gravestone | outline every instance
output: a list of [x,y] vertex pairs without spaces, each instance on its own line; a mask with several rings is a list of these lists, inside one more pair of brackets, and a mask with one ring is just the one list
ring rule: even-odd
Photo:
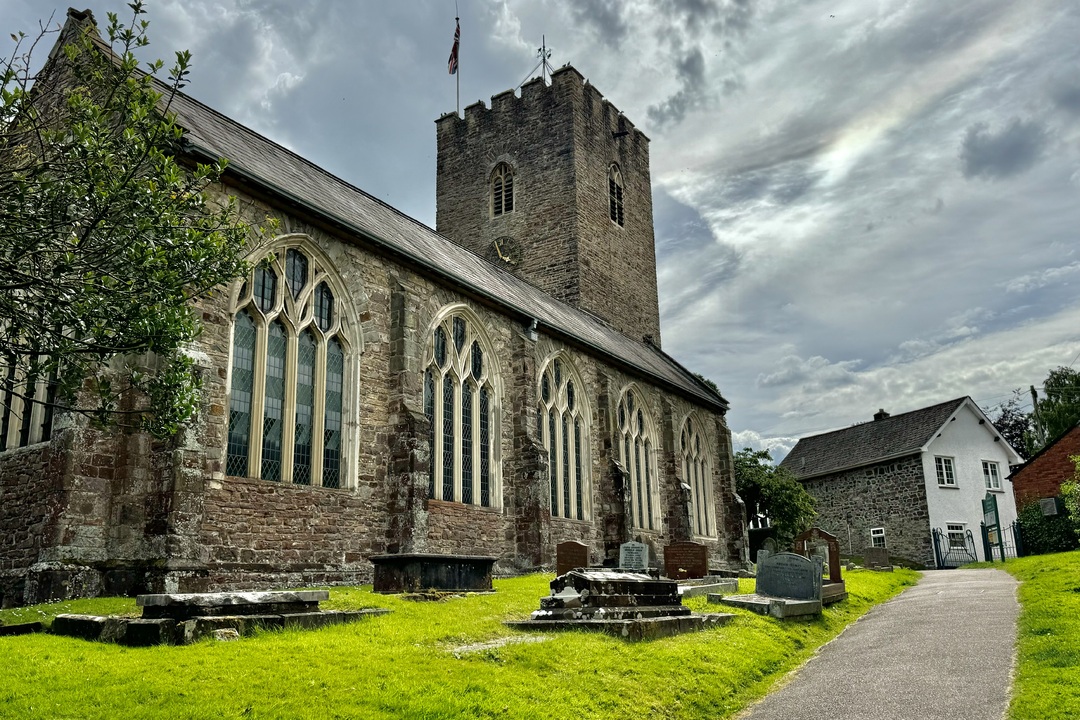
[[690,542],[677,542],[664,547],[664,559],[665,573],[668,578],[679,580],[705,577],[708,573],[708,554],[706,546],[700,543]]
[[821,557],[807,558],[800,555],[785,552],[772,555],[760,550],[758,558],[756,590],[757,594],[771,597],[798,600],[820,600],[823,571]]
[[626,570],[644,570],[648,569],[649,559],[648,546],[643,543],[632,541],[620,544],[619,567]]
[[589,567],[589,546],[577,541],[568,541],[556,545],[556,575],[561,576],[572,570]]
[[888,550],[886,548],[870,547],[866,547],[864,551],[864,565],[868,568],[882,568],[891,567]]
[[828,575],[830,582],[842,582],[839,542],[837,537],[815,527],[795,537],[795,552],[806,557],[818,556],[822,558],[824,566],[828,569]]
[[484,556],[450,555],[419,553],[374,555],[370,558],[374,566],[373,591],[381,594],[412,593],[428,591],[451,592],[475,592],[492,591],[492,567],[497,558]]

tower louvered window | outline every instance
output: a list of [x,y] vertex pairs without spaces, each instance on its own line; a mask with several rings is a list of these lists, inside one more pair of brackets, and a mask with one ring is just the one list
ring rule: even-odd
[[654,453],[655,443],[651,420],[647,415],[638,395],[633,389],[626,391],[617,408],[617,421],[619,432],[619,452],[620,460],[627,474],[631,498],[631,510],[634,526],[641,529],[652,530],[660,529],[659,493]]
[[424,381],[424,410],[430,424],[429,436],[431,455],[428,494],[433,499],[490,507],[499,505],[496,489],[494,453],[497,442],[496,401],[492,375],[490,346],[480,334],[475,322],[460,313],[451,313],[436,326],[430,337]]
[[579,395],[581,384],[575,368],[566,357],[556,357],[548,362],[541,374],[539,393],[538,422],[539,438],[549,452],[549,507],[552,515],[586,521],[591,518],[589,503],[591,496],[587,443],[589,438],[588,421],[584,397]]
[[608,177],[609,193],[609,212],[611,221],[614,222],[620,226],[624,226],[623,193],[623,183],[621,173],[618,166],[613,164],[610,168]]
[[683,482],[691,487],[691,519],[692,529],[695,535],[706,537],[716,537],[715,504],[710,462],[708,456],[708,446],[703,440],[700,423],[688,417],[680,436],[680,445],[682,460]]
[[491,212],[493,218],[514,211],[514,173],[510,165],[506,163],[500,163],[493,171],[491,179]]
[[300,247],[288,247],[257,267],[238,293],[233,331],[226,467],[227,475],[253,477],[276,482],[337,488],[344,485],[343,423],[346,406],[346,381],[351,345],[327,271]]

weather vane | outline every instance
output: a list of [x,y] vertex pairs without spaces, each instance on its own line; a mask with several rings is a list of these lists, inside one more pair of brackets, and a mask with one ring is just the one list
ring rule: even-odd
[[542,45],[536,50],[536,55],[539,59],[539,61],[515,89],[519,88],[527,81],[531,78],[537,69],[541,69],[543,79],[546,85],[548,75],[553,73],[553,69],[548,61],[552,54],[551,49],[546,46],[546,36],[542,35]]

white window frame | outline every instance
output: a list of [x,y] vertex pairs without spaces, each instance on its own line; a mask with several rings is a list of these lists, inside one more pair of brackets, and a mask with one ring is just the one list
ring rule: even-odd
[[870,528],[871,547],[878,548],[887,548],[886,535],[885,527]]
[[591,520],[590,430],[588,397],[585,386],[574,364],[566,352],[560,352],[547,359],[538,378],[537,396],[538,400],[537,437],[549,452],[549,483],[548,504],[551,516],[586,521]]
[[954,458],[947,456],[935,456],[935,468],[938,486],[953,488],[957,487]]
[[[262,470],[268,339],[268,328],[278,321],[285,330],[284,393],[281,415],[282,429],[280,478],[267,481],[318,487],[324,486],[324,468],[327,374],[327,347],[331,340],[336,340],[343,354],[339,469],[336,490],[352,487],[355,470],[352,461],[357,424],[357,362],[361,349],[352,302],[331,262],[305,235],[291,235],[277,239],[248,258],[253,270],[245,280],[234,283],[230,293],[232,321],[229,342],[229,372],[226,381],[230,422],[233,408],[236,317],[245,311],[254,322],[256,334],[247,447],[247,468],[244,477],[261,479]],[[309,331],[317,342],[314,365],[310,483],[295,483],[295,440],[299,337]],[[266,262],[278,278],[273,305],[265,311],[254,294],[256,273]],[[287,281],[286,259],[290,250],[300,251],[308,261],[308,271],[305,285],[294,293]],[[334,297],[331,323],[324,330],[315,313],[316,291],[325,284]],[[229,431],[225,429],[225,473],[229,474]]]
[[[423,380],[424,407],[431,426],[429,431],[430,451],[428,498],[437,501],[459,503],[474,507],[500,508],[502,504],[500,459],[501,425],[501,392],[497,368],[498,358],[478,316],[466,304],[454,304],[441,309],[428,328]],[[446,475],[444,451],[445,445],[445,394],[448,382],[451,388],[453,413],[451,436],[454,448],[451,458],[451,497],[447,498],[443,488]],[[488,452],[486,457],[482,454],[481,407],[481,389],[488,392]],[[470,455],[466,458],[463,452],[465,433],[463,413],[465,391],[469,393]],[[440,330],[444,334],[445,354],[442,365],[436,356],[436,333]],[[472,364],[474,343],[480,350],[482,358],[480,378],[475,377]],[[455,338],[455,318],[464,321],[465,330],[459,351]],[[467,458],[470,465],[469,502],[465,502],[465,483],[464,462]],[[488,470],[488,500],[484,504],[482,468],[486,459]]]
[[637,529],[657,532],[661,530],[662,513],[660,506],[659,481],[656,463],[656,431],[650,412],[646,411],[644,396],[635,385],[624,389],[616,409],[615,420],[619,458],[625,470],[630,489],[632,525]]
[[946,522],[946,536],[950,549],[967,549],[967,524],[963,522]]
[[702,429],[704,425],[699,416],[695,413],[685,419],[680,436],[680,447],[682,463],[683,482],[691,487],[691,505],[690,509],[692,530],[695,536],[703,538],[717,538],[717,530],[711,457],[707,440],[703,440]]
[[987,490],[998,492],[1002,490],[999,465],[996,461],[990,461],[982,460],[982,466],[985,486]]

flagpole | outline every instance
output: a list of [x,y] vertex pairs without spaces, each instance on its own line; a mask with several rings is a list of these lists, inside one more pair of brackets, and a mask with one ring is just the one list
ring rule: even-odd
[[[460,49],[458,49],[458,57],[457,72],[455,73],[456,79],[456,113],[460,116]],[[459,24],[460,17],[455,18],[457,28]]]

